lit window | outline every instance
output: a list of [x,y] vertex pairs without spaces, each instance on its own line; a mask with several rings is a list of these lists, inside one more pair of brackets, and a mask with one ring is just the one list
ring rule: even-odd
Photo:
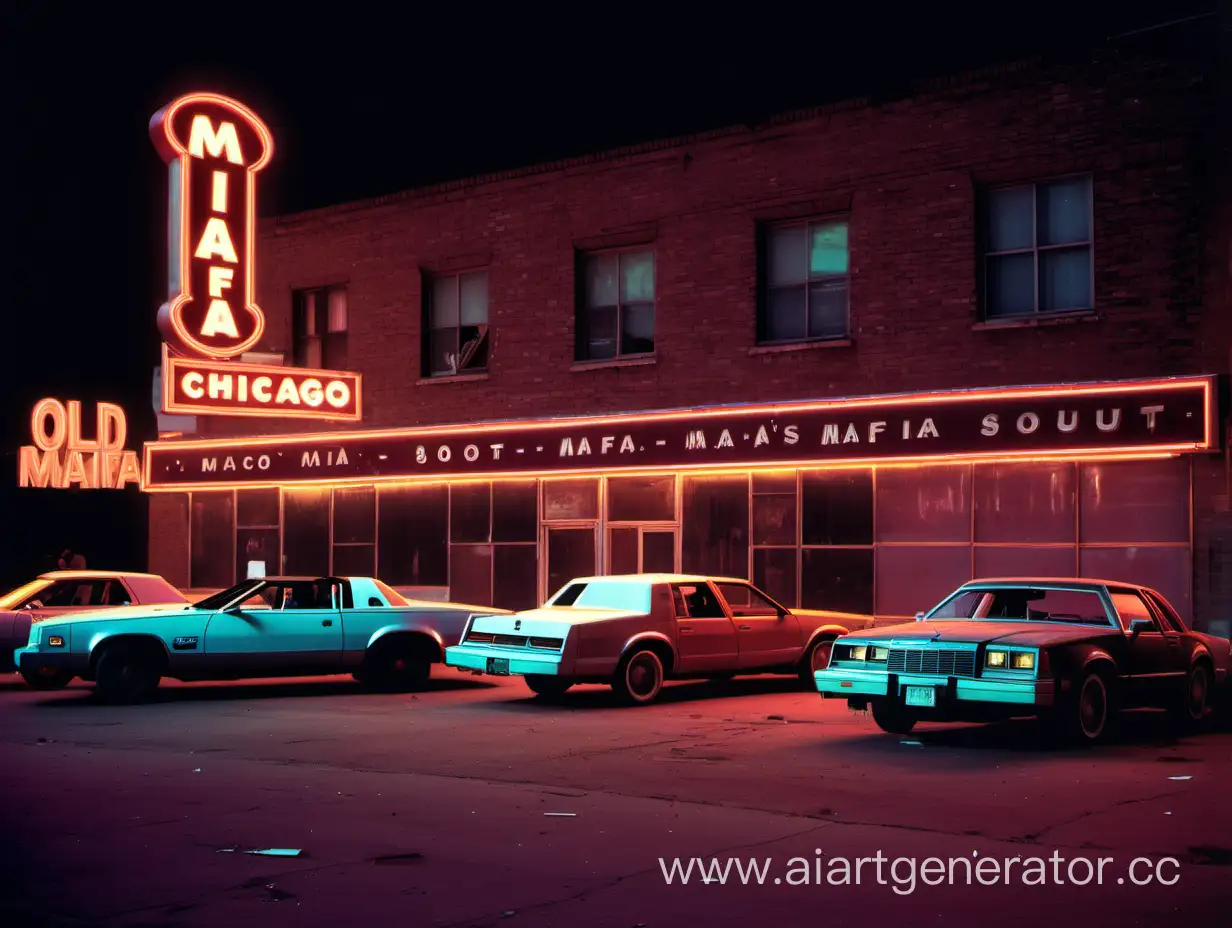
[[655,265],[653,252],[648,250],[589,253],[583,260],[583,287],[577,319],[577,360],[589,361],[652,355],[654,351],[655,317]]
[[293,298],[293,318],[294,362],[296,367],[319,368],[330,370],[347,370],[347,341],[348,319],[347,292],[344,287],[336,286],[295,291]]
[[839,219],[770,226],[767,230],[763,258],[765,286],[758,323],[758,342],[776,343],[843,338],[849,335],[849,272],[848,221]]
[[446,376],[486,370],[487,365],[489,317],[488,273],[480,270],[467,273],[429,276],[425,282],[425,347],[424,376]]

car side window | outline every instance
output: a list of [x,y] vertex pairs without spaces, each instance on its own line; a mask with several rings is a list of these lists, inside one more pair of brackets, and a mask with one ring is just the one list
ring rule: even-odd
[[131,596],[119,579],[112,579],[105,582],[100,604],[114,606],[126,605],[131,603]]
[[689,616],[693,618],[725,618],[725,614],[719,602],[712,589],[706,584],[697,584],[695,585],[684,585],[680,588],[687,606]]
[[1159,623],[1151,609],[1138,593],[1133,591],[1121,591],[1109,590],[1110,597],[1117,612],[1121,619],[1122,627],[1128,631],[1135,620],[1146,620],[1152,623],[1154,633],[1160,632]]
[[778,610],[775,604],[749,585],[743,584],[726,583],[718,585],[720,591],[735,615],[752,606],[759,609]]
[[1150,591],[1145,591],[1146,598],[1154,607],[1165,623],[1174,631],[1179,633],[1187,631],[1187,627],[1170,605],[1163,597]]
[[65,580],[57,583],[45,590],[36,598],[45,608],[64,608],[86,606],[95,606],[104,604],[103,596],[105,581],[73,580]]
[[688,616],[688,612],[681,585],[677,584],[672,584],[671,591],[675,614],[678,617],[683,618]]

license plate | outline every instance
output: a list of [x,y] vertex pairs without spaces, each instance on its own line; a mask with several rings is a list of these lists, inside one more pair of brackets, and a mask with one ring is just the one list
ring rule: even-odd
[[505,658],[487,658],[486,672],[495,675],[509,675],[509,660]]
[[928,707],[935,707],[936,703],[936,691],[934,687],[928,686],[906,686],[905,702],[907,706]]

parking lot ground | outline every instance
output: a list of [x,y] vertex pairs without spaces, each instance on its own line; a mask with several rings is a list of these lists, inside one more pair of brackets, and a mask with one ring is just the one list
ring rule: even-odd
[[[535,926],[806,925],[858,918],[909,924],[1224,924],[1232,905],[1232,732],[1216,730],[1177,739],[1158,713],[1131,713],[1117,742],[1089,751],[1046,747],[1031,720],[992,726],[924,725],[907,737],[882,734],[868,718],[781,677],[670,684],[659,705],[619,708],[603,687],[581,687],[556,706],[532,699],[520,680],[473,677],[438,667],[428,690],[414,695],[370,695],[347,678],[164,686],[155,702],[133,707],[100,706],[83,683],[50,695],[0,683],[0,835],[6,859],[0,916],[4,925],[263,925]],[[674,857],[768,862],[760,885],[731,866],[726,881],[663,876]],[[926,886],[920,866],[935,857],[955,883]],[[1048,861],[1044,885],[1028,885],[1030,858]],[[246,850],[296,848],[300,857],[268,857]],[[1007,882],[1003,860],[1021,858]]]

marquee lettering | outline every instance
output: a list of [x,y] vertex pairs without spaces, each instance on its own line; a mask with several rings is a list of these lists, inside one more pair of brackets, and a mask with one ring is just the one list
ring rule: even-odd
[[122,489],[129,483],[140,485],[141,473],[136,452],[123,449],[127,438],[127,425],[124,412],[119,406],[109,403],[97,404],[95,437],[86,439],[82,430],[82,404],[78,401],[63,403],[53,398],[45,398],[34,406],[30,419],[32,444],[19,449],[18,487],[26,487],[66,489],[75,486],[90,489]]

